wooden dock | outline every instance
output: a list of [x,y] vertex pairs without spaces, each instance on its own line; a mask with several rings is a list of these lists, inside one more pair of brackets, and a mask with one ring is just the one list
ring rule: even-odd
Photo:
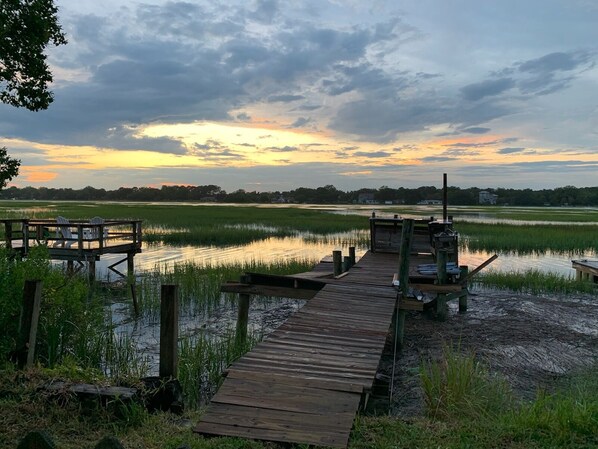
[[20,257],[27,257],[31,249],[37,246],[43,246],[47,248],[50,259],[55,260],[64,260],[72,267],[73,262],[85,263],[89,264],[89,272],[91,277],[95,272],[95,262],[99,260],[102,255],[111,254],[122,254],[124,258],[107,268],[124,277],[123,273],[113,267],[126,261],[128,274],[132,274],[134,270],[133,256],[142,251],[142,232],[140,220],[124,220],[102,219],[95,217],[100,220],[78,220],[20,219],[4,219],[0,220],[3,225],[5,247],[11,250]]
[[[397,292],[392,286],[393,277],[399,267],[397,254],[367,252],[351,269],[338,279],[322,278],[324,285],[309,302],[250,352],[232,364],[223,385],[213,398],[195,430],[202,434],[231,436],[290,443],[301,443],[342,448],[347,446],[355,415],[372,387],[397,304]],[[424,306],[414,300],[408,307],[421,310]],[[322,263],[316,271],[322,273]]]
[[580,260],[572,260],[572,266],[576,271],[576,280],[581,281],[583,280],[598,283],[598,260],[591,260],[584,259]]

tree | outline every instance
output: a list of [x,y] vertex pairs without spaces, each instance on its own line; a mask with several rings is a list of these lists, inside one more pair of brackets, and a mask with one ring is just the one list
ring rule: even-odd
[[20,164],[20,160],[14,159],[8,156],[6,147],[0,147],[0,190],[6,186],[7,182],[11,180],[18,175],[18,172]]
[[24,107],[32,111],[46,109],[53,100],[52,92],[48,90],[48,84],[52,82],[52,75],[46,62],[45,48],[51,43],[56,46],[66,44],[67,40],[58,22],[57,14],[58,8],[54,5],[53,0],[0,0],[0,100],[4,103],[19,107]]

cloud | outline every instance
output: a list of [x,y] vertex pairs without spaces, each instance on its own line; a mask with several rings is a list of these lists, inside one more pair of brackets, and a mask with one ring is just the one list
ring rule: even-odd
[[507,147],[497,150],[497,153],[502,154],[506,154],[521,153],[525,151],[526,149],[527,148],[519,147]]
[[589,54],[585,52],[572,52],[568,53],[560,52],[556,52],[548,54],[536,59],[529,60],[519,64],[518,68],[520,72],[541,73],[547,73],[559,71],[570,71],[576,69],[581,65],[585,65],[589,60]]
[[266,150],[276,152],[294,152],[298,150],[298,147],[292,146],[285,146],[281,147],[267,147]]
[[353,152],[353,156],[363,157],[368,158],[386,158],[392,156],[392,153],[385,151],[375,151],[369,152],[363,151]]
[[476,101],[488,96],[494,96],[506,91],[515,86],[514,80],[510,78],[502,78],[494,80],[487,80],[480,82],[471,84],[466,86],[461,89],[461,92],[464,98],[469,101]]
[[459,130],[462,132],[473,134],[484,134],[490,131],[491,130],[490,128],[482,127],[468,127],[470,128],[466,128]]
[[294,122],[289,126],[292,128],[299,128],[304,126],[312,122],[312,119],[310,118],[300,117]]
[[301,95],[291,95],[287,94],[285,95],[273,95],[269,97],[268,97],[267,101],[271,103],[278,102],[282,102],[286,103],[304,99],[305,97]]
[[214,140],[209,140],[202,144],[195,144],[188,152],[189,155],[195,156],[201,160],[219,165],[227,164],[231,160],[242,160],[246,159],[246,156],[240,153],[233,151],[218,141]]
[[420,159],[421,162],[441,162],[452,161],[456,159],[454,157],[444,156],[428,156],[430,157],[425,157]]

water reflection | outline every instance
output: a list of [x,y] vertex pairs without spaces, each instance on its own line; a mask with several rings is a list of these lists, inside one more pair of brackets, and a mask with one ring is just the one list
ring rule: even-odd
[[[356,241],[363,241],[368,231],[356,231],[329,236],[289,237],[273,237],[243,245],[222,247],[210,246],[173,246],[162,244],[144,244],[143,252],[135,257],[136,272],[141,272],[158,268],[165,269],[179,262],[193,262],[201,265],[214,266],[224,264],[259,262],[269,263],[284,260],[296,259],[317,261],[332,254],[332,250],[342,250],[343,254],[348,254],[348,248]],[[569,276],[574,274],[571,264],[571,259],[587,258],[591,259],[598,257],[596,252],[589,251],[584,253],[572,255],[547,252],[542,254],[517,255],[499,252],[499,257],[490,267],[495,270],[506,272],[513,271],[524,271],[528,269],[535,269],[546,272],[554,272]],[[473,268],[479,265],[495,253],[472,251],[460,251],[460,264],[468,265]],[[118,256],[106,256],[97,264],[98,276],[109,279],[110,275],[114,278],[114,273],[110,274],[107,267],[118,260]],[[367,250],[367,245],[356,245],[356,254],[359,259]]]

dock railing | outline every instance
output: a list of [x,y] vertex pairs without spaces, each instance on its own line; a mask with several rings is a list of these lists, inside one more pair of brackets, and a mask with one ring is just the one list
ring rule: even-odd
[[64,250],[88,250],[106,252],[125,246],[134,249],[141,249],[142,237],[141,220],[105,220],[101,223],[92,223],[87,220],[70,220],[65,223],[49,219],[2,219],[4,231],[4,240],[6,248],[20,250],[25,256],[32,246],[46,245],[49,249]]

